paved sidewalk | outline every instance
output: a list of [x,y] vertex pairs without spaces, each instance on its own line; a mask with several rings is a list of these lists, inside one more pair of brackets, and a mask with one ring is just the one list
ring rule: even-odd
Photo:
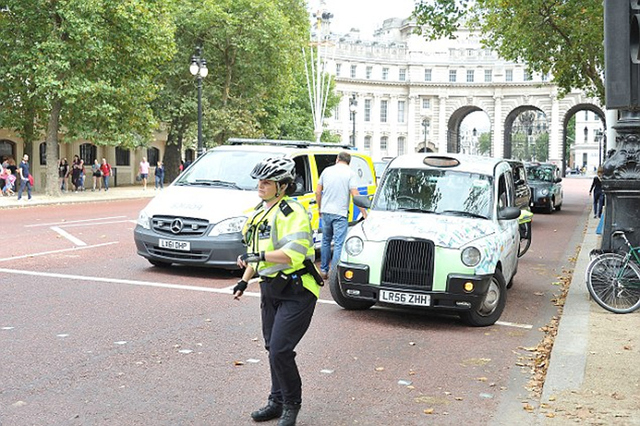
[[591,218],[588,223],[585,235],[577,261],[553,348],[541,399],[538,421],[539,425],[640,425],[640,310],[630,314],[615,314],[605,310],[591,300],[585,282],[585,271],[590,260],[589,253],[592,249],[600,247],[600,236],[595,233],[598,220]]
[[149,198],[153,197],[159,192],[154,189],[153,185],[148,186],[146,190],[142,189],[141,185],[125,186],[113,187],[106,191],[95,191],[87,190],[80,192],[65,192],[59,197],[51,197],[46,195],[42,192],[36,192],[32,190],[32,199],[27,201],[27,194],[23,192],[23,197],[19,202],[16,195],[12,196],[0,196],[0,208],[15,208],[38,205],[91,202],[107,200],[120,199]]

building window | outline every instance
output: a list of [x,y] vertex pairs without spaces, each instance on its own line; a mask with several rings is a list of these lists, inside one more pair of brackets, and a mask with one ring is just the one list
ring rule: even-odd
[[334,119],[336,120],[340,120],[340,108],[338,104],[334,109]]
[[97,157],[97,147],[89,143],[85,143],[80,145],[80,152],[79,157],[83,160],[85,165],[91,166],[94,162]]
[[588,143],[588,132],[589,134],[588,128],[586,125],[584,128],[584,142],[585,144]]
[[432,81],[432,69],[425,69],[424,72],[424,81],[428,82]]
[[397,142],[398,146],[398,155],[402,155],[406,153],[406,139],[403,137],[399,137]]
[[160,152],[158,148],[153,147],[149,147],[147,150],[147,158],[150,165],[155,167],[156,166],[158,161],[160,161]]
[[399,81],[405,81],[406,79],[406,69],[402,68],[399,71]]
[[492,70],[490,69],[484,71],[484,81],[487,82],[492,82]]
[[404,123],[405,121],[405,101],[398,101],[398,123]]
[[46,165],[46,142],[42,142],[41,144],[40,142],[39,149],[40,165]]
[[381,152],[386,153],[388,144],[388,137],[386,136],[384,136],[380,138],[380,151],[383,151]]
[[380,122],[385,123],[387,122],[388,102],[387,100],[382,100],[380,104]]
[[337,63],[336,66],[336,76],[339,77],[341,72],[341,65],[343,64]]
[[119,166],[130,166],[130,150],[119,147],[115,147],[116,161],[116,165]]
[[384,80],[388,80],[389,68],[386,68],[386,67],[382,69],[382,79]]
[[531,74],[527,71],[525,70],[523,74],[523,77],[524,81],[531,81],[532,79],[532,78]]
[[471,83],[474,82],[474,70],[467,70],[467,82]]
[[365,99],[364,106],[364,121],[366,122],[370,122],[371,120],[371,109],[372,103],[371,99]]
[[586,111],[585,109],[585,114],[584,119],[585,121],[589,121],[589,111]]
[[508,82],[512,82],[513,80],[513,70],[508,69],[507,71],[506,69],[505,80]]
[[355,65],[351,65],[350,72],[350,77],[352,78],[356,78],[356,74],[357,66]]
[[422,101],[422,108],[425,109],[430,109],[430,99],[426,98],[423,98]]
[[364,141],[364,149],[366,150],[370,150],[371,148],[371,136],[365,136]]
[[372,66],[367,66],[366,69],[366,79],[371,79],[372,73]]
[[545,82],[549,80],[549,75],[546,73],[545,73],[541,75],[541,81]]
[[449,82],[456,82],[457,78],[457,71],[455,70],[449,70]]

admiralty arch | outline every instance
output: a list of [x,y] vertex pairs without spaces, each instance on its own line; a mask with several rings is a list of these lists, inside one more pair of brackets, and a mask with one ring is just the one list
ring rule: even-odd
[[590,111],[597,120],[576,143],[594,148],[593,139],[598,127],[605,129],[605,112],[598,100],[587,96],[580,90],[560,96],[557,86],[544,75],[530,75],[523,65],[505,61],[494,52],[482,47],[478,35],[469,31],[459,31],[457,39],[428,42],[413,32],[412,20],[392,18],[385,21],[371,41],[360,40],[358,33],[331,36],[333,42],[325,48],[327,69],[335,77],[335,87],[342,100],[327,122],[327,128],[344,142],[355,144],[356,148],[370,153],[374,159],[414,152],[462,152],[461,144],[466,136],[461,129],[462,121],[473,112],[484,111],[490,124],[491,156],[510,158],[512,128],[518,115],[525,111],[533,111],[544,119],[549,142],[547,160],[560,165],[569,164],[564,155],[569,119],[580,111]]

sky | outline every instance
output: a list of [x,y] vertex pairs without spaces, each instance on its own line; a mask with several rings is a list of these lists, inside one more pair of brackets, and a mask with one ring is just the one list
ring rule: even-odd
[[[414,0],[324,0],[327,10],[335,16],[331,21],[331,30],[335,33],[347,33],[352,27],[359,28],[361,33],[361,38],[370,37],[375,29],[379,27],[384,20],[390,18],[407,18],[412,12],[414,8]],[[317,10],[320,4],[320,0],[307,0],[311,10]]]

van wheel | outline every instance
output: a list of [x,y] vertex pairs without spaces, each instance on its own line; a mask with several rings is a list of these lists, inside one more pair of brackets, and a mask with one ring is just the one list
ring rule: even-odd
[[375,302],[364,301],[351,299],[346,297],[342,292],[339,282],[337,274],[337,268],[333,268],[330,272],[329,279],[329,286],[331,294],[336,303],[343,308],[349,310],[364,310],[368,309],[373,306]]
[[470,326],[479,327],[493,325],[500,317],[506,305],[506,285],[505,280],[500,270],[496,270],[491,280],[487,293],[481,303],[476,307],[469,311],[460,314],[461,319]]
[[148,259],[148,260],[153,266],[161,268],[167,268],[171,267],[172,264],[168,262],[161,261]]
[[555,210],[555,201],[553,197],[551,197],[549,201],[549,203],[547,207],[546,213],[550,214],[554,212]]

